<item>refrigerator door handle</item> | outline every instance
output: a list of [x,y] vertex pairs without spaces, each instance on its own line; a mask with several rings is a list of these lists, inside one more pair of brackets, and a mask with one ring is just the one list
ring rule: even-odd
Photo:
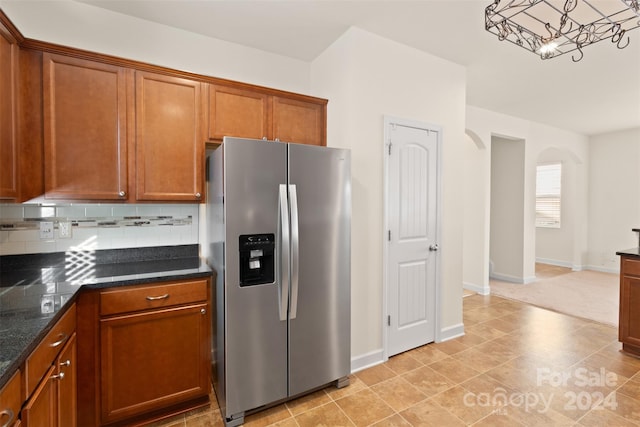
[[278,238],[279,248],[277,248],[278,258],[277,266],[278,274],[279,317],[281,321],[287,321],[287,316],[290,279],[290,232],[287,189],[286,184],[280,184],[279,189],[278,216]]
[[299,239],[298,216],[298,209],[296,185],[289,185],[289,190],[291,218],[291,289],[290,312],[290,319],[295,319],[297,314],[298,291],[299,275]]

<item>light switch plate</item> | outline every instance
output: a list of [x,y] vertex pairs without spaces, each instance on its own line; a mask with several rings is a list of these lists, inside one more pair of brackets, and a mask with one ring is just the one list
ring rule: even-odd
[[53,222],[49,221],[44,221],[40,222],[40,239],[53,239],[54,237],[54,231]]

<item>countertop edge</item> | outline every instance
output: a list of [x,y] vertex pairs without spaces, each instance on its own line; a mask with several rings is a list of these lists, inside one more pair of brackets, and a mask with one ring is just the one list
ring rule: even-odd
[[616,255],[621,256],[631,256],[640,258],[640,247],[635,247],[637,248],[633,248],[621,250],[616,252]]

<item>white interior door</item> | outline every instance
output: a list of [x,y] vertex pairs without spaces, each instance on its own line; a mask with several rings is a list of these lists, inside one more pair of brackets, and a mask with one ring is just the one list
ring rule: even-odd
[[440,133],[438,129],[387,122],[387,224],[388,228],[387,243],[387,357],[435,341],[436,288],[438,257],[438,174],[439,157],[438,153]]

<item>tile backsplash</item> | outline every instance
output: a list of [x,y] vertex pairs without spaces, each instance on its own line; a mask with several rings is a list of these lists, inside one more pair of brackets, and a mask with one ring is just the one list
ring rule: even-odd
[[[199,237],[199,204],[69,204],[52,206],[7,204],[0,204],[0,255],[63,252],[70,250],[94,250],[193,244],[197,244]],[[53,238],[41,238],[40,227],[41,222],[53,222]],[[70,237],[60,236],[60,222],[71,227]]]

